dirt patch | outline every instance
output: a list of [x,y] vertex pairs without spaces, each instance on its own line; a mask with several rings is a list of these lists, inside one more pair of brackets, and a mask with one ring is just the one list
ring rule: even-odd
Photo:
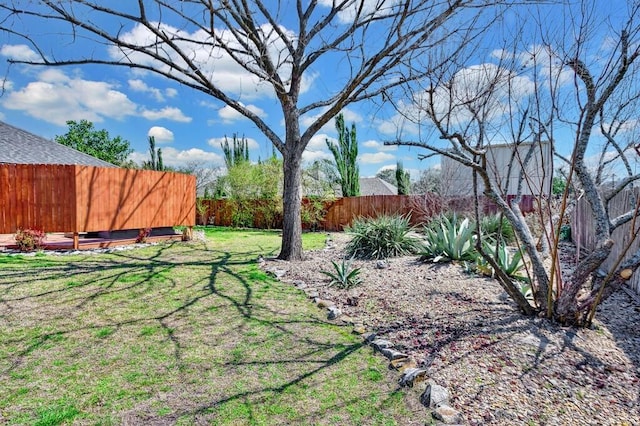
[[419,262],[413,257],[389,259],[387,268],[379,269],[374,261],[354,261],[353,267],[361,267],[362,284],[350,290],[342,290],[328,286],[330,280],[320,271],[332,269],[331,260],[338,261],[344,256],[344,247],[350,236],[343,234],[331,234],[334,247],[307,253],[307,260],[300,262],[285,262],[277,266],[287,271],[282,280],[288,282],[302,281],[318,290],[320,298],[334,301],[344,313],[381,337],[395,342],[401,350],[414,356],[434,380],[450,390],[454,407],[461,410],[470,425],[492,424],[501,425],[524,424],[549,425],[564,424],[607,425],[640,424],[640,306],[626,292],[615,294],[600,307],[593,328],[581,330],[561,327],[543,319],[523,317],[496,281],[466,273],[459,264],[437,265]]

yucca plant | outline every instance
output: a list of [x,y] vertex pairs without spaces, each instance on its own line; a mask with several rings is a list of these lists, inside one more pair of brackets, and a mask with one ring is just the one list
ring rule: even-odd
[[424,248],[421,239],[414,233],[414,229],[410,224],[408,216],[386,215],[373,218],[358,218],[345,230],[353,236],[346,248],[348,256],[364,259],[381,259],[418,253]]
[[360,284],[362,279],[359,276],[362,268],[352,268],[353,257],[349,260],[343,259],[340,265],[336,261],[331,261],[334,269],[333,271],[320,271],[324,274],[331,278],[330,286],[336,285],[339,288],[344,289],[348,289]]
[[431,260],[435,262],[455,260],[476,260],[477,254],[474,246],[476,238],[472,224],[467,217],[460,221],[455,213],[451,218],[443,215],[436,219],[424,229],[425,235],[425,249],[420,253],[423,260]]

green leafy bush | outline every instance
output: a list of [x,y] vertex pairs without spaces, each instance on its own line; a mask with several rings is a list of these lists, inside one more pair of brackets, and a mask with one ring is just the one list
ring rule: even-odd
[[320,271],[324,274],[328,276],[332,279],[329,285],[331,286],[335,285],[342,289],[349,289],[361,283],[361,279],[359,276],[361,268],[352,268],[353,257],[348,261],[344,258],[341,264],[339,264],[333,260],[332,263],[334,271]]
[[354,236],[346,248],[348,256],[364,259],[379,259],[419,253],[423,248],[422,240],[413,234],[414,229],[410,225],[408,216],[393,215],[395,216],[384,215],[376,218],[358,218],[345,230]]
[[497,240],[501,239],[507,243],[511,243],[515,242],[515,233],[512,225],[505,217],[498,214],[485,216],[480,220],[480,227],[483,237],[489,237]]
[[36,229],[18,229],[14,237],[17,246],[20,251],[26,252],[31,251],[42,248],[44,244],[45,235],[44,231]]
[[451,215],[453,216],[441,215],[424,228],[425,238],[424,249],[420,252],[422,260],[431,260],[435,262],[455,260],[476,260],[477,254],[474,246],[476,238],[475,231],[471,221],[467,218],[460,220],[456,214]]

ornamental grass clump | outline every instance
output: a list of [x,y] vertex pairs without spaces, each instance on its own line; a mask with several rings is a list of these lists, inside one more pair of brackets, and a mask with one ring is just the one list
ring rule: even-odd
[[351,226],[346,228],[346,232],[354,236],[346,248],[347,256],[363,259],[382,259],[419,253],[423,248],[422,240],[415,233],[409,222],[409,216],[386,215],[373,218],[357,218]]

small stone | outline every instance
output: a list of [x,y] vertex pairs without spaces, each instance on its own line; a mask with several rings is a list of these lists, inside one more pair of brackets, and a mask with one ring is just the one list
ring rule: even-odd
[[442,404],[434,410],[433,415],[437,420],[439,420],[445,424],[451,425],[455,424],[459,424],[463,422],[462,416],[458,411],[446,404]]
[[365,343],[369,344],[376,339],[377,335],[375,332],[371,332],[367,333],[364,333],[363,336]]
[[405,387],[412,387],[417,384],[426,381],[428,373],[426,369],[418,368],[407,368],[404,372],[399,381],[400,386]]
[[392,360],[390,364],[392,368],[401,372],[403,372],[409,369],[413,369],[417,368],[417,363],[414,358],[410,357],[408,357],[408,358]]
[[319,292],[314,288],[305,288],[304,291],[308,298],[313,299],[317,299],[315,298],[319,297]]
[[341,317],[340,318],[343,323],[347,325],[354,325],[355,323],[354,319],[347,315],[341,315]]
[[420,398],[421,403],[425,406],[432,409],[436,408],[442,405],[447,405],[449,401],[449,393],[447,389],[441,386],[434,383],[430,383],[422,394]]
[[405,354],[396,350],[388,348],[383,348],[379,351],[388,359],[393,360],[401,358],[405,358],[409,357]]
[[359,324],[354,326],[353,331],[354,334],[364,335],[366,332],[366,330],[364,326]]
[[319,308],[328,308],[335,307],[335,303],[331,301],[327,300],[320,299],[316,300],[316,303],[318,307]]
[[380,350],[384,348],[393,348],[395,345],[391,342],[387,340],[381,339],[376,339],[371,342],[371,344],[376,350]]
[[376,263],[376,268],[379,269],[387,269],[389,266],[389,264],[387,260],[378,260]]
[[307,284],[304,281],[300,280],[295,280],[294,282],[293,280],[293,284],[296,288],[300,289],[304,289],[307,288]]
[[330,320],[334,320],[338,318],[342,313],[340,309],[335,306],[332,306],[328,308],[328,312],[327,319]]

